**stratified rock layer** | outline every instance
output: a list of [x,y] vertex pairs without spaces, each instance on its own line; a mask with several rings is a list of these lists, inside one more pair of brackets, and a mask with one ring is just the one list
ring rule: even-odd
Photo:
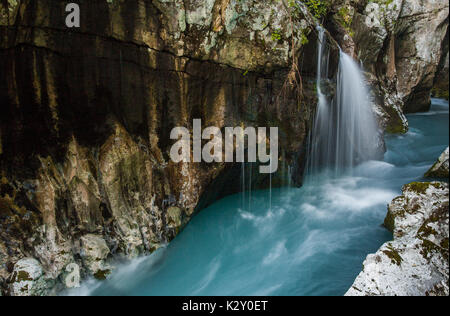
[[389,210],[384,225],[394,233],[394,240],[385,244],[374,254],[368,256],[363,265],[363,269],[346,295],[351,296],[421,296],[430,295],[449,296],[449,189],[448,184],[439,182],[421,183],[416,182],[404,186],[403,195],[393,200],[389,206]]

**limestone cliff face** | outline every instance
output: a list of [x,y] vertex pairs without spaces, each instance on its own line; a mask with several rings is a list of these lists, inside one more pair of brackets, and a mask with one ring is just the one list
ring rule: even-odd
[[[149,253],[173,239],[199,208],[239,187],[238,166],[231,164],[175,164],[169,160],[170,130],[177,125],[191,129],[193,118],[201,118],[204,126],[279,126],[282,162],[295,166],[294,180],[300,182],[305,155],[306,139],[316,105],[315,77],[316,65],[316,20],[301,2],[242,0],[135,0],[81,0],[81,29],[68,29],[65,25],[65,0],[1,0],[0,6],[0,283],[4,294],[25,295],[48,294],[64,285],[68,267],[75,262],[81,267],[82,277],[93,276],[103,278],[111,271],[110,258],[130,258]],[[339,53],[335,40],[347,51],[363,61],[373,86],[381,126],[389,131],[404,131],[407,124],[402,111],[416,109],[412,102],[426,96],[441,58],[443,37],[448,27],[448,3],[419,1],[413,6],[394,0],[399,6],[377,4],[378,23],[370,24],[372,1],[330,1],[330,13],[320,18],[330,32],[330,84],[334,83]],[[254,186],[267,185],[267,178],[259,177]],[[392,20],[387,24],[380,22],[380,14]],[[282,179],[286,170],[281,167],[277,179]],[[433,41],[424,41],[430,33]]]
[[[283,2],[263,3],[259,1],[79,1],[82,14],[80,29],[67,29],[65,25],[65,1],[4,1],[1,6],[0,77],[0,172],[0,281],[6,294],[49,294],[55,285],[63,286],[67,267],[74,263],[81,267],[82,277],[93,276],[101,278],[110,272],[109,259],[128,258],[151,252],[173,239],[197,208],[202,196],[220,197],[234,187],[240,188],[233,164],[174,164],[169,158],[171,129],[176,126],[191,128],[193,118],[201,118],[204,126],[280,126],[280,147],[286,162],[300,166],[307,133],[316,101],[313,81],[315,68],[315,20],[302,6],[292,8]],[[331,42],[332,50],[330,80],[336,72],[337,46]],[[300,55],[311,55],[311,60],[300,70]],[[221,193],[205,194],[208,186]],[[42,279],[48,280],[48,288],[42,286]],[[263,185],[267,178],[258,180]]]

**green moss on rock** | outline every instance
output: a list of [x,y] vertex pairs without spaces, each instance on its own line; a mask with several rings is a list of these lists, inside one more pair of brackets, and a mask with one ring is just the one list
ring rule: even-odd
[[18,282],[29,281],[33,281],[33,280],[30,276],[28,272],[24,271],[18,271],[15,279],[17,283]]
[[100,270],[98,271],[94,274],[94,278],[101,281],[106,280],[109,275],[111,274],[111,270],[107,269],[108,270]]
[[417,193],[420,194],[425,194],[427,190],[430,186],[433,186],[438,189],[440,188],[440,184],[439,183],[423,182],[413,182],[404,186],[404,190],[412,191]]
[[391,213],[393,212],[389,211],[388,212],[384,221],[384,225],[389,231],[393,233],[395,229],[395,216]]
[[391,247],[387,247],[390,249],[382,252],[387,256],[387,257],[391,259],[392,264],[396,264],[396,265],[400,266],[403,261],[403,259],[400,255],[397,250],[396,250]]

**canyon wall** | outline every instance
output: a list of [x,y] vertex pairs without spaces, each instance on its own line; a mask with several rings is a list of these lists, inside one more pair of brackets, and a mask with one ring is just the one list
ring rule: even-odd
[[[81,267],[82,277],[93,276],[101,280],[111,272],[111,260],[126,259],[149,253],[171,241],[201,207],[239,188],[239,165],[222,163],[208,164],[174,164],[169,157],[171,128],[178,126],[192,128],[193,118],[201,118],[204,126],[279,126],[282,164],[294,166],[294,182],[300,185],[306,150],[306,141],[317,101],[315,88],[317,25],[320,21],[330,31],[330,87],[335,83],[338,60],[338,44],[346,51],[362,61],[374,93],[374,107],[382,129],[392,132],[405,132],[408,126],[403,112],[427,109],[429,102],[429,95],[445,57],[445,38],[448,34],[448,3],[441,1],[330,1],[323,16],[299,2],[290,1],[216,0],[156,0],[150,1],[92,0],[77,1],[81,9],[81,28],[68,29],[65,24],[65,1],[1,0],[0,8],[0,282],[3,295],[36,295],[51,294],[64,288],[69,267],[74,263]],[[287,168],[281,168],[273,182],[282,184]],[[267,186],[268,177],[258,176],[254,187]]]

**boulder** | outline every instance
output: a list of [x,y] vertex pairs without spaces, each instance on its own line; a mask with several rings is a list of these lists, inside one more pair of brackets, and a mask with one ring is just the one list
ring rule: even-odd
[[80,254],[84,265],[87,269],[90,275],[91,275],[98,279],[105,279],[107,275],[109,275],[111,271],[111,267],[104,261],[109,257],[110,251],[104,239],[100,236],[91,234],[86,235],[82,236],[80,240],[81,244],[81,249]]
[[374,254],[369,255],[363,264],[363,269],[346,295],[351,296],[449,296],[449,189],[448,184],[439,182],[421,183],[416,182],[403,186],[403,196],[398,197],[391,202],[385,222],[385,226],[393,232],[394,240],[386,243]]
[[44,275],[44,271],[42,266],[36,259],[32,258],[25,258],[20,260],[14,265],[14,269],[11,275],[10,280],[9,290],[11,295],[16,296],[38,296],[47,295],[49,287],[48,281]]

